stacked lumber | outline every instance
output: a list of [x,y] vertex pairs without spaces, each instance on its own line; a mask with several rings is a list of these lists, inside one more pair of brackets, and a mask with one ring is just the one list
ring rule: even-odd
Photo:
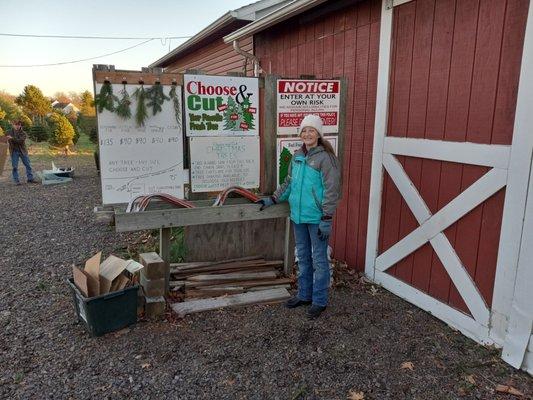
[[184,302],[176,303],[171,307],[180,315],[225,307],[265,303],[272,303],[284,300],[290,296],[288,290],[293,282],[291,278],[284,278],[282,273],[283,261],[268,261],[261,257],[257,256],[216,262],[199,262],[171,264],[170,274],[171,274],[170,289]]

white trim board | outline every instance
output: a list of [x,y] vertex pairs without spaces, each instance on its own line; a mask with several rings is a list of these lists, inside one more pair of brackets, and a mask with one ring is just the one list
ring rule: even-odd
[[392,3],[394,7],[396,7],[409,2],[414,1],[412,0],[392,0]]
[[437,140],[395,137],[387,136],[384,140],[384,145],[383,149],[384,153],[438,160],[492,167],[507,169],[508,167],[511,146],[501,145],[478,144],[467,142],[456,142]]
[[484,175],[473,184],[433,215],[416,229],[376,258],[375,263],[375,267],[381,271],[385,270],[410,254],[465,215],[478,205],[482,203],[500,189],[505,186],[507,178],[507,174],[505,170],[498,169],[494,168]]
[[454,329],[457,329],[465,335],[479,343],[490,345],[494,342],[488,337],[488,328],[480,324],[469,316],[461,312],[417,289],[384,272],[376,271],[375,277],[374,281],[393,293],[402,298],[433,315],[443,321]]
[[[436,253],[471,313],[478,322],[485,326],[488,326],[490,312],[484,300],[471,277],[462,263],[446,236],[441,232],[429,240]],[[419,224],[422,224],[433,216],[419,193],[412,183],[402,166],[396,158],[389,154],[384,154],[384,163],[385,167]]]
[[530,108],[533,103],[533,2],[530,1],[524,41],[523,54],[519,82],[512,144],[509,165],[508,181],[504,206],[502,223],[492,304],[491,336],[498,344],[503,344],[505,336],[513,299],[522,232],[523,221],[525,212],[527,193],[530,177],[530,171],[533,152],[533,113]]
[[367,229],[367,239],[365,259],[365,273],[370,279],[374,279],[374,264],[378,250],[379,230],[383,181],[383,170],[382,163],[384,139],[386,132],[388,113],[389,81],[391,50],[392,26],[392,21],[393,11],[386,6],[387,0],[382,0],[382,6],[380,28],[380,37],[378,71],[373,148],[371,171],[371,176],[369,198],[369,205]]

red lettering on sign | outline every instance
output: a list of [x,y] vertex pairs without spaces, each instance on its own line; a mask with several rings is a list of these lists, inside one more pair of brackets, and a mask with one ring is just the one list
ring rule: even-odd
[[[308,112],[306,113],[279,113],[278,118],[278,127],[299,127],[301,122],[305,116],[312,113]],[[324,126],[334,126],[338,124],[338,117],[337,112],[323,112],[318,114],[321,118],[323,122]]]
[[335,81],[298,81],[290,80],[292,81],[279,80],[278,83],[278,92],[281,93],[339,93],[339,82]]
[[186,89],[189,94],[210,95],[227,95],[236,96],[238,89],[234,86],[229,86],[209,85],[205,86],[202,82],[191,81],[187,84]]

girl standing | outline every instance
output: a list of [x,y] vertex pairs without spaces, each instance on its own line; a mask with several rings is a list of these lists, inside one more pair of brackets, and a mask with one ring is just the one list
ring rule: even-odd
[[299,271],[298,278],[298,294],[287,301],[285,305],[289,308],[312,304],[307,313],[310,319],[316,319],[327,307],[330,278],[330,269],[327,255],[328,241],[331,231],[332,220],[340,195],[340,173],[336,156],[332,147],[322,136],[323,126],[321,118],[316,115],[307,115],[302,121],[299,130],[303,145],[293,156],[285,182],[269,197],[258,200],[262,205],[261,209],[283,201],[288,201],[290,206],[290,217],[294,226]]

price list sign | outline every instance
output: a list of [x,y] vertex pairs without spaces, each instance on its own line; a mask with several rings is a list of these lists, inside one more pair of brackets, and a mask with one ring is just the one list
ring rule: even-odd
[[[162,105],[162,111],[153,116],[150,110],[144,126],[137,126],[134,118],[123,120],[114,113],[104,110],[98,114],[98,120],[102,198],[103,204],[112,204],[129,202],[135,196],[156,193],[167,193],[180,198],[184,197],[183,182],[183,144],[182,125],[177,121],[172,102],[166,100]],[[114,93],[118,93],[125,87],[121,84],[112,86]],[[138,85],[126,85],[126,89],[131,95]],[[135,111],[136,103],[135,98],[131,96],[131,110]],[[170,87],[164,86],[164,93],[168,94]],[[96,91],[99,92],[101,84],[96,84]],[[145,89],[150,87],[146,84]],[[176,89],[181,90],[181,86]]]

